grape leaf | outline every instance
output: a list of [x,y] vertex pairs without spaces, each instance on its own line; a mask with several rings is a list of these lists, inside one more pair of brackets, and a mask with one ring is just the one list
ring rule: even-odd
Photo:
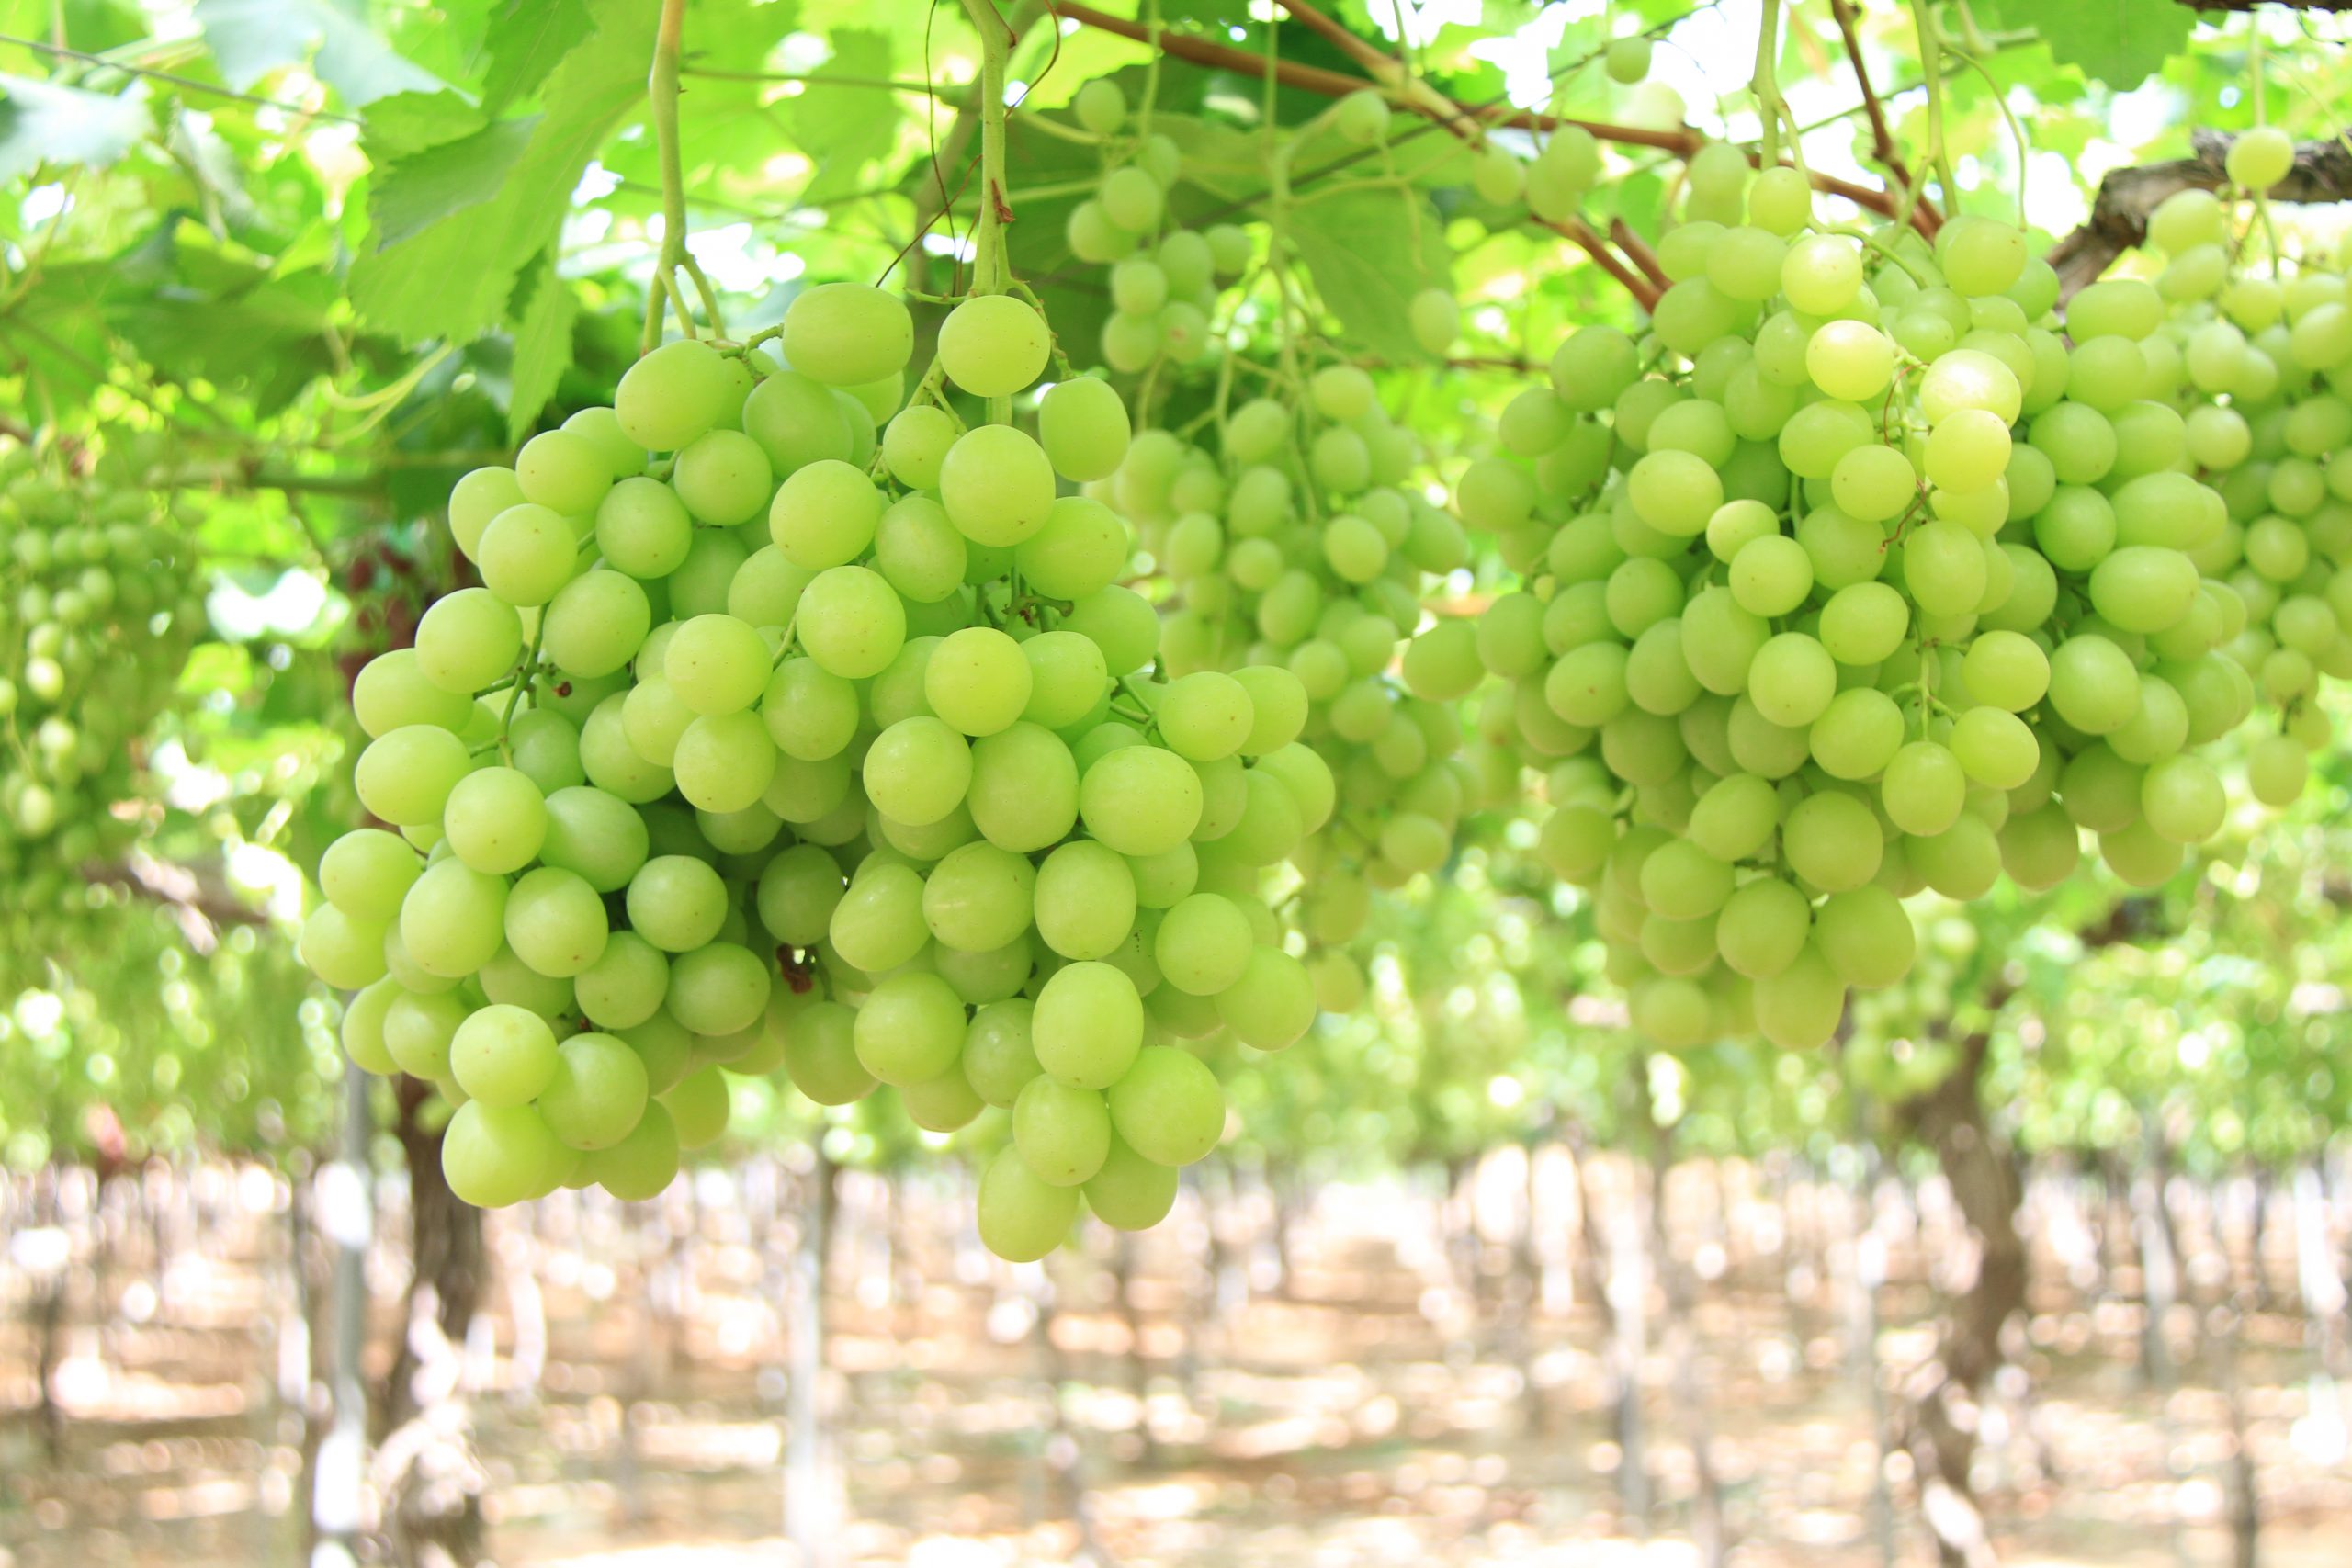
[[390,164],[376,186],[369,206],[379,246],[394,245],[457,211],[497,198],[528,146],[540,117],[497,121],[470,135],[436,146]]
[[[545,113],[410,152],[379,175],[369,198],[370,241],[351,269],[350,296],[363,316],[380,329],[402,337],[471,339],[497,322],[526,264],[552,243],[586,165],[627,114],[640,107],[654,15],[631,0],[588,0],[594,30],[552,70],[539,96]],[[413,139],[416,116],[413,103],[401,107],[395,133]],[[373,113],[363,129],[363,148],[377,152]],[[478,208],[494,202],[499,221],[483,222]]]
[[[789,100],[785,122],[797,146],[817,167],[800,198],[818,201],[855,189],[865,166],[892,150],[902,117],[898,105],[865,87],[826,86],[812,81],[802,95]],[[865,28],[840,28],[829,36],[832,54],[819,74],[879,78],[890,75],[895,60],[888,35]]]
[[570,51],[588,36],[592,24],[583,0],[508,0],[491,17],[483,45],[489,62],[482,86],[482,110],[492,115],[538,86]]
[[369,27],[363,13],[337,0],[198,0],[195,16],[225,80],[241,91],[279,67],[311,62],[317,74],[354,104],[363,104],[406,90],[434,91],[444,85],[430,73],[396,52]]
[[525,270],[522,299],[515,318],[508,416],[509,440],[519,443],[552,396],[562,375],[572,360],[572,327],[578,312],[577,295],[555,271],[550,253]]
[[2175,0],[1994,0],[1993,10],[2006,27],[2037,31],[2050,48],[2053,59],[2078,67],[2087,76],[2119,89],[2131,89],[2159,70],[2169,58],[2184,49],[2196,25],[2196,13]]
[[1448,254],[1440,220],[1420,197],[1377,189],[1349,192],[1296,205],[1287,216],[1287,229],[1325,304],[1337,315],[1350,338],[1385,356],[1410,361],[1423,356],[1409,330],[1408,309],[1412,296],[1427,287],[1444,287],[1448,276]]
[[148,112],[140,89],[118,97],[17,76],[0,76],[0,181],[12,181],[28,175],[44,162],[61,165],[105,166],[119,159],[148,130]]

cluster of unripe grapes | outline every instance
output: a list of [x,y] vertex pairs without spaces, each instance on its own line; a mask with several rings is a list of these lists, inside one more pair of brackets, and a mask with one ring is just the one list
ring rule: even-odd
[[1336,773],[1346,807],[1317,839],[1302,903],[1326,1007],[1343,1011],[1361,996],[1363,978],[1344,947],[1363,926],[1373,893],[1436,871],[1450,858],[1459,819],[1482,800],[1480,781],[1468,770],[1456,708],[1405,690],[1394,671],[1400,642],[1419,621],[1425,583],[1465,562],[1468,545],[1457,523],[1409,483],[1422,461],[1419,441],[1381,409],[1371,378],[1353,366],[1332,366],[1313,376],[1298,405],[1266,397],[1244,403],[1225,419],[1215,453],[1160,430],[1138,435],[1114,483],[1114,494],[1137,525],[1168,584],[1163,656],[1175,671],[1277,665],[1292,673],[1309,700],[1308,734]]
[[[2333,726],[2318,701],[2320,678],[2352,678],[2352,401],[2343,389],[2352,357],[2352,286],[2339,268],[2304,263],[2290,275],[2243,264],[2229,207],[2209,192],[2176,193],[2152,215],[2148,240],[2166,260],[2154,285],[2168,310],[2157,340],[2189,460],[2226,504],[2227,523],[2194,557],[2206,577],[2224,580],[2241,609],[2222,650],[2246,671],[2272,718],[2248,748],[2245,767],[2252,794],[2266,806],[2284,806],[2302,793],[2310,755],[2329,744]],[[2292,146],[2275,130],[2240,137],[2229,153],[2229,173],[2243,189],[2263,190],[2283,176],[2292,159]]]
[[1086,84],[1073,100],[1072,113],[1082,127],[1121,149],[1121,155],[1105,173],[1094,195],[1071,209],[1064,235],[1072,255],[1086,264],[1107,266],[1113,311],[1102,326],[1100,346],[1103,361],[1118,373],[1138,373],[1163,357],[1179,365],[1195,363],[1209,351],[1218,279],[1239,274],[1251,258],[1248,233],[1234,224],[1214,224],[1203,231],[1169,224],[1169,194],[1178,181],[1182,155],[1176,142],[1165,134],[1145,133],[1121,139],[1130,125],[1128,105],[1116,83],[1099,79]]
[[2083,290],[2059,321],[2057,278],[2009,225],[1970,216],[1946,221],[1932,244],[1906,227],[1829,232],[1793,171],[1769,171],[1743,184],[1747,222],[1693,219],[1665,234],[1657,256],[1671,281],[1642,342],[1597,325],[1578,330],[1499,420],[1500,452],[1468,465],[1454,492],[1463,521],[1495,537],[1521,585],[1423,634],[1405,666],[1432,694],[1498,679],[1479,715],[1482,741],[1545,773],[1541,852],[1560,877],[1589,886],[1638,1029],[1670,1048],[1754,1030],[1788,1047],[1820,1045],[1838,1028],[1849,987],[1883,987],[1909,970],[1917,942],[1903,900],[1926,889],[1962,902],[1984,897],[2001,876],[2045,889],[2075,870],[2086,829],[2110,869],[2138,886],[2160,883],[2223,823],[2227,795],[2207,751],[2251,712],[2256,682],[2222,649],[2245,631],[2246,602],[2222,581],[2230,507],[2198,474],[2159,291],[2118,279]]
[[[626,1198],[650,1197],[727,1123],[729,1074],[783,1072],[813,1101],[842,1105],[888,1084],[917,1125],[944,1134],[995,1108],[1010,1111],[1010,1144],[987,1166],[978,1198],[981,1237],[1003,1257],[1034,1259],[1059,1243],[1081,1205],[1122,1228],[1153,1225],[1173,1202],[1178,1170],[1220,1140],[1226,1111],[1216,1076],[1185,1043],[1225,1033],[1263,1051],[1291,1044],[1313,1023],[1316,988],[1260,889],[1333,807],[1331,771],[1303,743],[1308,694],[1283,668],[1158,674],[1159,616],[1123,580],[1134,547],[1127,523],[1093,493],[1128,455],[1128,416],[1106,382],[1066,380],[1037,399],[1036,429],[965,422],[928,394],[895,412],[913,337],[905,305],[882,290],[837,283],[796,296],[780,328],[786,363],[682,339],[650,353],[621,378],[613,408],[586,410],[456,488],[450,526],[483,581],[436,602],[408,649],[376,659],[356,681],[358,798],[386,827],[350,833],[327,852],[302,950],[322,979],[356,991],[344,1031],[354,1061],[433,1080],[457,1106],[442,1146],[454,1190],[496,1206],[594,1181]],[[956,306],[937,340],[944,383],[977,400],[1011,399],[1045,372],[1051,334],[1033,305],[989,294]]]
[[144,829],[139,813],[114,808],[137,797],[152,728],[169,705],[204,615],[200,583],[187,558],[181,526],[153,494],[136,487],[145,436],[124,433],[39,451],[12,445],[0,458],[0,876],[9,887],[9,928],[0,934],[0,976],[10,994],[41,960],[72,940],[65,929],[91,901],[86,872],[119,858]]

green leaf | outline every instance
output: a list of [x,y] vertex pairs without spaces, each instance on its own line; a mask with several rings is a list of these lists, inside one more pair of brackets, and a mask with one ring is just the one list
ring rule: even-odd
[[363,139],[371,162],[379,169],[429,148],[472,134],[487,123],[484,116],[458,92],[447,89],[435,92],[408,92],[379,98],[368,106],[364,117]]
[[2038,31],[2056,61],[2079,67],[2086,75],[2119,89],[2131,89],[2159,70],[2171,56],[2184,50],[2196,25],[2196,13],[2175,0],[1995,0],[1994,11],[2006,27]]
[[317,74],[354,104],[366,104],[392,94],[411,90],[432,91],[444,85],[429,73],[397,53],[368,26],[363,12],[336,0],[198,0],[195,15],[225,79],[243,91],[271,72],[288,65],[311,63]]
[[[371,243],[352,267],[351,299],[367,320],[388,333],[410,339],[471,339],[499,321],[524,266],[553,243],[585,167],[625,118],[641,107],[655,12],[633,0],[587,0],[594,28],[588,39],[563,56],[538,95],[546,112],[509,130],[502,125],[413,154],[379,181],[368,201]],[[406,105],[393,130],[413,147],[417,118],[414,105]],[[372,115],[362,145],[375,153]],[[495,206],[496,222],[483,220],[485,203]]]
[[[784,118],[796,143],[817,167],[800,200],[820,200],[856,189],[866,165],[892,151],[904,110],[892,96],[864,87],[829,86],[811,81],[803,94],[790,100]],[[862,77],[887,77],[892,73],[894,54],[888,34],[863,28],[840,28],[829,37],[833,54],[819,73]]]
[[1422,354],[1410,333],[1408,302],[1422,288],[1446,283],[1449,256],[1440,219],[1420,197],[1376,189],[1346,192],[1318,200],[1303,201],[1289,213],[1287,228],[1323,301],[1339,319],[1350,339],[1390,358],[1419,359]]
[[508,439],[519,443],[551,397],[572,357],[572,327],[578,312],[577,294],[556,272],[551,254],[527,269],[524,279],[528,292],[515,322],[508,418]]
[[43,164],[100,167],[118,161],[147,130],[149,119],[141,88],[118,97],[15,76],[0,77],[0,181],[12,181],[28,175]]
[[490,18],[483,47],[490,62],[482,85],[482,108],[492,115],[539,85],[564,57],[591,33],[591,19],[583,0],[508,0]]
[[378,247],[394,245],[464,209],[496,199],[526,151],[539,117],[497,121],[478,131],[399,160],[383,170],[373,187],[369,206]]

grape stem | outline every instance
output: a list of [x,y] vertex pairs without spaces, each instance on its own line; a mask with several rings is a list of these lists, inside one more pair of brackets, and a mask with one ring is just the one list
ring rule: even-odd
[[511,729],[524,696],[530,692],[542,650],[548,616],[543,606],[531,645],[514,678],[514,687],[502,719],[497,747],[503,762],[512,765]]
[[685,0],[662,0],[648,86],[650,109],[655,131],[662,189],[662,236],[652,278],[649,284],[646,319],[640,337],[640,356],[660,344],[666,312],[673,306],[681,327],[687,336],[695,335],[693,321],[678,280],[681,272],[692,282],[712,333],[725,337],[725,324],[714,289],[686,245],[686,202],[679,142],[680,56]]
[[[964,0],[965,9],[979,37],[982,54],[978,102],[979,121],[981,191],[979,217],[975,237],[972,292],[973,296],[1008,293],[1011,280],[1005,226],[1015,220],[1009,197],[1006,153],[1007,108],[1005,87],[1009,50],[1017,37],[995,10],[992,0]],[[1010,423],[1011,398],[999,397],[987,400],[989,423]]]
[[1911,0],[1928,103],[1928,143],[1918,176],[1906,195],[1905,217],[1924,191],[1925,171],[1932,166],[1941,186],[1945,210],[1955,214],[1959,209],[1959,186],[1951,163],[1944,133],[1943,70],[1940,38],[1928,0]]

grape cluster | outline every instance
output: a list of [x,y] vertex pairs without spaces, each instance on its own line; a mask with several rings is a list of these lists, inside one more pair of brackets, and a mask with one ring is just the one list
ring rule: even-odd
[[[2266,806],[2285,806],[2305,787],[2309,756],[2330,743],[2332,724],[2318,701],[2320,678],[2352,678],[2352,398],[2346,395],[2347,367],[2352,367],[2352,286],[2340,269],[2305,263],[2290,276],[2238,265],[2230,209],[2211,193],[2188,189],[2166,199],[2152,216],[2148,238],[2166,261],[2153,285],[2166,309],[2163,326],[2146,346],[2152,378],[2161,378],[2168,403],[2179,409],[2188,459],[2223,499],[2228,522],[2195,553],[2200,571],[2226,581],[2242,609],[2222,650],[2246,671],[2275,720],[2248,749],[2245,764],[2250,792]],[[2241,188],[2260,192],[2282,178],[2292,161],[2292,145],[2275,130],[2238,138],[2229,152],[2229,174]]]
[[1133,548],[1128,524],[1097,497],[1061,491],[1118,471],[1131,440],[1125,406],[1104,381],[1062,380],[1037,399],[1036,429],[962,422],[933,388],[1006,400],[1039,380],[1052,348],[1044,317],[1011,295],[971,297],[943,321],[936,374],[894,415],[913,336],[906,306],[877,288],[830,284],[797,295],[780,327],[786,368],[686,339],[657,348],[623,376],[612,407],[587,410],[456,487],[450,527],[483,580],[431,607],[411,649],[380,656],[356,682],[358,797],[387,826],[350,833],[326,854],[302,949],[322,979],[355,990],[344,1038],[361,1066],[433,1079],[457,1106],[443,1149],[454,1190],[486,1206],[594,1181],[624,1197],[649,1197],[727,1122],[727,1074],[782,1071],[813,1101],[842,1105],[888,1084],[914,1123],[943,1134],[1006,1109],[1012,1143],[988,1165],[978,1196],[981,1237],[1005,1258],[1036,1258],[1059,1243],[1083,1202],[1112,1225],[1147,1228],[1172,1203],[1178,1170],[1220,1140],[1226,1111],[1216,1076],[1185,1043],[1223,1032],[1264,1051],[1289,1045],[1314,1021],[1315,987],[1259,890],[1334,796],[1329,768],[1300,739],[1308,696],[1282,668],[1156,675],[1159,616],[1123,581]]
[[6,593],[0,655],[0,874],[9,887],[10,923],[0,942],[12,962],[1,978],[10,993],[32,975],[15,973],[15,960],[32,966],[74,940],[63,929],[91,908],[86,872],[119,858],[144,829],[138,800],[152,728],[169,706],[194,637],[205,622],[201,592],[179,528],[154,494],[135,487],[147,437],[126,432],[37,450],[13,446],[0,459],[0,583]]
[[1245,231],[1223,222],[1199,231],[1170,223],[1169,195],[1180,176],[1182,152],[1172,138],[1156,133],[1127,134],[1130,110],[1117,84],[1098,78],[1080,88],[1071,107],[1080,125],[1119,150],[1093,195],[1072,209],[1064,233],[1071,254],[1082,262],[1107,267],[1113,311],[1102,329],[1100,347],[1103,361],[1119,373],[1138,373],[1163,357],[1179,365],[1196,363],[1209,352],[1218,278],[1229,278],[1248,265],[1252,247]]
[[1363,976],[1344,947],[1362,930],[1373,894],[1439,869],[1450,856],[1459,819],[1480,800],[1480,786],[1461,755],[1464,737],[1451,692],[1406,690],[1394,671],[1400,642],[1420,620],[1420,595],[1430,575],[1449,572],[1467,559],[1467,542],[1456,522],[1409,484],[1422,459],[1416,436],[1386,416],[1364,371],[1341,364],[1313,374],[1298,406],[1267,397],[1244,403],[1225,419],[1216,455],[1160,430],[1138,435],[1114,489],[1169,581],[1164,657],[1172,671],[1213,671],[1239,664],[1286,668],[1309,700],[1308,733],[1337,775],[1340,801],[1316,833],[1302,902],[1327,1008],[1345,1011],[1363,990]]
[[1787,1047],[1821,1045],[1838,1030],[1849,987],[1886,987],[1910,969],[1917,942],[1903,900],[1926,889],[1962,902],[1984,897],[2004,874],[2029,889],[2049,888],[2076,868],[2086,829],[2111,870],[2137,886],[2164,881],[2222,823],[2227,796],[2206,751],[2251,711],[2255,683],[2222,649],[2243,632],[2245,603],[2212,574],[2230,509],[2194,472],[2186,422],[2169,405],[2162,297],[2147,283],[2114,280],[2081,292],[2057,325],[2058,279],[2011,226],[1973,216],[1945,221],[1931,244],[1907,226],[1839,231],[1814,222],[1804,182],[1770,171],[1741,183],[1746,223],[1693,218],[1665,234],[1657,256],[1670,280],[1642,341],[1601,325],[1580,328],[1498,420],[1499,452],[1467,465],[1453,495],[1462,520],[1494,536],[1521,585],[1424,632],[1406,662],[1439,692],[1497,677],[1477,718],[1489,769],[1511,759],[1544,773],[1541,853],[1559,876],[1588,887],[1638,1028],[1669,1048],[1753,1030]]

